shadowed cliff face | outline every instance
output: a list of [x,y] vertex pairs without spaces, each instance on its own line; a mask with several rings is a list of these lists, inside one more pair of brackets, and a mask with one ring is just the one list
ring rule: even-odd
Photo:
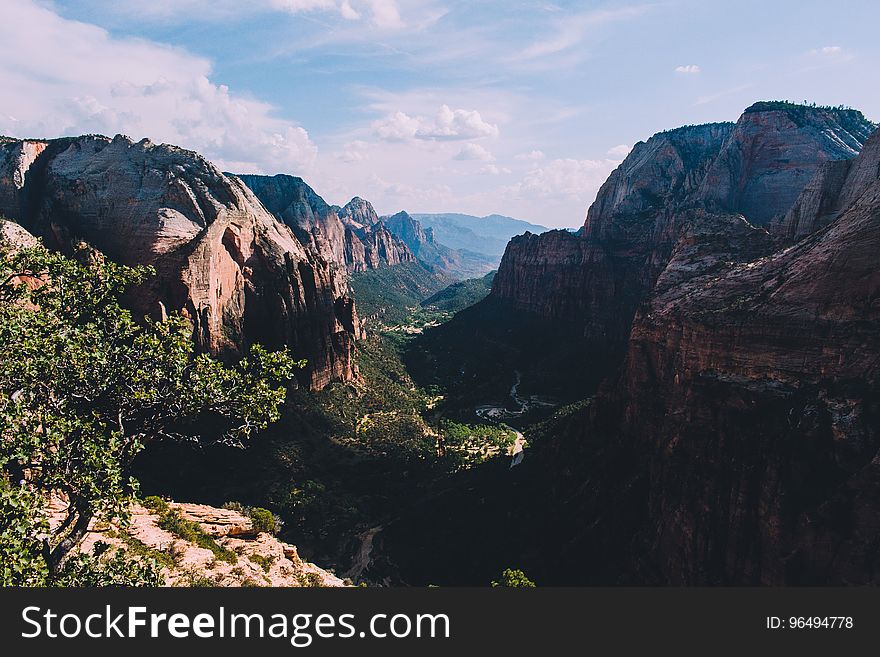
[[643,461],[633,477],[643,477],[648,491],[646,513],[639,534],[644,562],[666,581],[677,583],[785,584],[792,583],[877,584],[880,580],[880,458],[880,267],[880,135],[873,135],[840,184],[847,190],[832,222],[794,245],[765,257],[693,279],[658,294],[640,310],[631,334],[624,373],[619,388],[596,403],[607,417],[587,430],[607,431],[617,422],[615,441],[630,445]]
[[302,245],[287,226],[277,221],[238,178],[224,175],[198,154],[168,145],[155,145],[146,140],[135,143],[124,137],[87,136],[42,142],[42,148],[11,140],[0,145],[0,210],[45,240],[47,246],[65,251],[77,240],[84,240],[117,262],[130,265],[149,264],[157,269],[156,279],[127,296],[135,310],[156,317],[177,309],[192,321],[197,342],[203,348],[216,353],[238,353],[249,343],[260,342],[269,347],[292,346],[296,355],[309,359],[306,384],[319,389],[333,379],[348,380],[356,374],[352,360],[353,342],[361,328],[352,303],[346,296],[346,282],[320,254]]

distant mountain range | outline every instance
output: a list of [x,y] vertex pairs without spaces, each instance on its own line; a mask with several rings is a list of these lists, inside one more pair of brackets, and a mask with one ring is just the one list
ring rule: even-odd
[[461,249],[482,255],[491,259],[497,264],[500,260],[510,239],[514,236],[528,232],[540,234],[549,230],[547,227],[501,215],[493,214],[481,217],[457,213],[442,213],[438,214],[411,214],[412,218],[418,221],[427,228],[433,229],[435,241],[453,249]]

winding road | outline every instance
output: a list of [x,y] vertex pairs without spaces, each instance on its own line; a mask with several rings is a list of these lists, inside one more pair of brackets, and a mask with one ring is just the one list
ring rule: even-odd
[[475,409],[476,416],[493,423],[514,433],[516,437],[514,444],[508,453],[512,458],[510,466],[511,469],[521,463],[525,456],[524,452],[525,436],[518,430],[500,420],[501,417],[523,415],[529,408],[529,402],[521,398],[518,393],[518,389],[521,383],[521,373],[515,369],[516,379],[510,390],[510,397],[518,408],[514,412],[502,407],[492,406],[483,406]]

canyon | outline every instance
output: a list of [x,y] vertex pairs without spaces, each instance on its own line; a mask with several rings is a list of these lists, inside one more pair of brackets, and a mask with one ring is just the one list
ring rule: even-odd
[[[149,488],[217,505],[231,497],[279,511],[304,555],[374,584],[485,584],[504,567],[520,566],[543,584],[780,585],[876,585],[880,576],[880,451],[880,131],[857,110],[773,102],[754,103],[734,122],[682,126],[638,142],[600,188],[581,228],[512,236],[493,277],[500,231],[524,226],[501,216],[483,235],[482,251],[463,249],[481,218],[399,213],[382,217],[362,197],[331,206],[300,177],[226,174],[196,153],[164,144],[94,136],[46,140],[0,139],[0,212],[3,241],[28,246],[37,235],[49,248],[74,256],[82,241],[117,263],[154,266],[157,276],[125,296],[133,311],[158,320],[176,311],[188,319],[198,348],[233,360],[254,343],[288,348],[309,362],[279,424],[241,454],[153,451],[139,466]],[[506,431],[513,435],[514,469],[500,446]],[[266,548],[285,557],[299,553],[279,542]]]

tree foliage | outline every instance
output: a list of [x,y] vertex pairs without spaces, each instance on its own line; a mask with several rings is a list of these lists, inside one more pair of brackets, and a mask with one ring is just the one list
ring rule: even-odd
[[[40,583],[40,572],[46,567],[51,577],[61,577],[63,560],[84,535],[93,517],[125,519],[138,483],[127,474],[132,460],[148,441],[157,439],[218,440],[239,443],[277,419],[294,368],[303,366],[284,352],[271,353],[256,345],[234,366],[227,366],[208,355],[195,352],[188,320],[175,314],[164,321],[137,320],[119,301],[126,288],[143,283],[152,272],[149,268],[121,266],[91,255],[73,259],[35,247],[0,255],[0,466],[5,474],[0,494],[0,534],[4,559],[0,573],[4,583],[25,584]],[[51,493],[70,503],[61,525],[49,533],[39,510]],[[112,562],[113,573],[128,572],[118,560]],[[80,572],[77,581],[88,581]]]

